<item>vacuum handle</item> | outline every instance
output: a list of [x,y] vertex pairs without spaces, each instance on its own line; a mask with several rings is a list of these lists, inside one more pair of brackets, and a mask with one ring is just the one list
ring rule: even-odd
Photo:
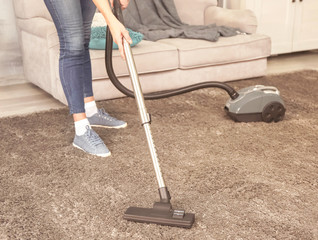
[[279,90],[275,87],[271,86],[257,85],[256,85],[254,89],[256,90],[260,90],[266,93],[267,92],[271,93],[274,92],[278,95],[280,95],[280,94]]
[[113,9],[113,13],[118,20],[123,24],[124,24],[124,21],[122,12],[120,0],[115,0],[113,3],[114,8]]

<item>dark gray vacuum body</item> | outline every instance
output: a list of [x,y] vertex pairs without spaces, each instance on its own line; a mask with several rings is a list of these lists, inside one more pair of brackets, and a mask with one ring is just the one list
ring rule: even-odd
[[281,121],[284,117],[286,109],[283,101],[280,96],[280,93],[277,88],[270,86],[257,85],[242,89],[238,91],[238,97],[234,99],[229,99],[226,103],[225,110],[230,117],[234,120],[240,122],[253,122],[257,121],[272,122],[272,121],[276,122]]

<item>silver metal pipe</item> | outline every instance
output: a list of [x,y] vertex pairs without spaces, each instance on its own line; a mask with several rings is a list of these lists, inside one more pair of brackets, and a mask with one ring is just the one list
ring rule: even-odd
[[165,187],[165,186],[160,167],[158,158],[153,140],[150,127],[150,116],[147,112],[144,101],[144,97],[142,92],[140,83],[134,60],[132,53],[131,48],[128,42],[123,38],[125,56],[126,58],[126,63],[129,71],[132,84],[133,85],[134,93],[143,126],[146,134],[148,145],[153,163],[158,183],[160,189]]

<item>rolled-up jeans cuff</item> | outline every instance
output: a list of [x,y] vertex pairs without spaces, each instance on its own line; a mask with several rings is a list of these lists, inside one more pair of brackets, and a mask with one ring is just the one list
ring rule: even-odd
[[91,97],[93,97],[94,96],[92,92],[90,93],[84,93],[84,98]]
[[85,109],[83,108],[74,108],[70,107],[69,110],[70,108],[70,114],[72,114],[85,113]]

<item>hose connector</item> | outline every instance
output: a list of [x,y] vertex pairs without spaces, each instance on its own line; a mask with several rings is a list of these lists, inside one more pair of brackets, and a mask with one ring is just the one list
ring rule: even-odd
[[234,100],[238,98],[239,96],[239,94],[234,90],[229,94],[232,100]]

